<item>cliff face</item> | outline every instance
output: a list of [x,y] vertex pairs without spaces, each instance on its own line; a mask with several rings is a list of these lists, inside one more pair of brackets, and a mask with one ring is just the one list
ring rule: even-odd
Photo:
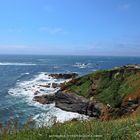
[[108,70],[98,71],[76,79],[74,79],[67,83],[62,85],[61,89],[61,93],[62,92],[66,94],[69,93],[73,93],[84,97],[89,100],[89,101],[94,103],[94,107],[96,105],[95,102],[99,102],[103,104],[104,105],[104,109],[100,110],[104,116],[106,118],[118,117],[131,114],[132,113],[136,111],[140,104],[140,70],[139,66],[135,65],[128,65],[122,67],[111,69],[113,70]]

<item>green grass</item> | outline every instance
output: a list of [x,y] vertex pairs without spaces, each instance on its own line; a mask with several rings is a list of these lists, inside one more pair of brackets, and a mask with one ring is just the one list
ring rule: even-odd
[[70,90],[73,92],[75,92],[79,95],[86,97],[90,91],[91,89],[90,90],[91,83],[92,82],[88,80],[84,82],[79,86],[74,85],[70,87]]
[[[123,99],[123,98],[139,89],[140,85],[135,85],[133,84],[139,80],[140,82],[140,77],[139,77],[135,74],[132,75],[127,75],[127,76],[122,78],[123,75],[121,75],[117,78],[111,77],[113,78],[110,78],[107,76],[102,77],[98,82],[98,85],[96,99],[106,104],[110,104],[112,107],[116,107],[120,105],[122,103]],[[127,80],[130,79],[131,79],[131,81]]]
[[26,129],[16,133],[10,134],[12,135],[7,134],[0,138],[3,140],[58,140],[84,140],[130,140],[136,140],[140,139],[140,120],[139,118],[131,119],[126,118],[126,119],[115,120],[107,121],[102,121],[104,122],[94,120],[79,122],[80,121],[75,121],[67,122],[63,124],[55,124],[53,127],[49,128],[45,128],[45,127],[37,129]]
[[[124,97],[134,92],[139,89],[140,85],[134,85],[133,83],[137,82],[138,80],[140,83],[140,78],[135,71],[136,70],[128,70],[119,69],[117,70],[106,70],[98,71],[76,79],[76,82],[72,83],[67,83],[67,90],[73,92],[77,94],[88,98],[89,97],[94,96],[94,99],[96,99],[101,102],[105,104],[109,104],[113,107],[115,108],[119,106],[122,102]],[[96,89],[96,94],[92,94],[92,81],[96,81],[97,88]],[[123,72],[121,71],[123,70]],[[130,79],[132,80],[129,80]]]
[[74,83],[67,83],[66,86],[68,90],[69,91],[73,92],[79,95],[86,97],[88,97],[88,96],[91,91],[91,87],[92,81],[91,83],[90,76],[88,75],[81,77],[75,80],[77,81],[73,84]]

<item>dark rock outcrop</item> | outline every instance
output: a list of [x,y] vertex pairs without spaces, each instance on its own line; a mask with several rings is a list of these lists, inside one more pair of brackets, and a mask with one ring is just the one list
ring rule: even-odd
[[134,98],[136,99],[129,100],[125,102],[125,105],[124,103],[118,111],[116,111],[117,116],[129,115],[130,114],[134,112],[140,104],[140,99],[138,98]]
[[49,94],[49,95],[35,96],[33,100],[38,102],[42,104],[49,104],[54,103],[55,99],[55,94]]
[[61,84],[56,83],[52,83],[52,88],[56,88],[61,86]]
[[82,97],[79,96],[72,93],[64,93],[60,91],[56,93],[55,98],[55,103],[56,107],[60,108],[67,111],[77,112],[82,114],[86,114],[86,110],[88,105],[88,100],[86,98]]
[[40,93],[38,90],[34,92],[34,95],[36,95]]
[[56,79],[68,79],[77,77],[79,75],[76,73],[71,73],[63,74],[59,73],[61,74],[52,74],[48,75]]
[[56,93],[55,98],[55,106],[63,110],[74,112],[75,112],[93,117],[100,118],[101,113],[102,111],[102,107],[97,103],[95,103],[81,96],[79,96],[73,93],[64,93],[61,91],[60,91]]
[[52,94],[39,96],[35,96],[33,100],[38,102],[42,104],[47,104],[54,103],[55,101],[55,106],[63,110],[72,112],[76,112],[82,114],[87,115],[91,117],[100,118],[100,117],[102,113],[103,105],[102,107],[101,103],[94,102],[87,99],[81,96],[79,96],[73,93],[65,93],[61,91],[59,91],[55,94]]

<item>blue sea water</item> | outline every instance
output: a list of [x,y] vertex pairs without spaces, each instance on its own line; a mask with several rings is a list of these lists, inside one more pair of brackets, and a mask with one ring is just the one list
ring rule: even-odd
[[[35,119],[35,121],[42,121],[46,120],[47,121],[52,114],[60,119],[69,116],[69,114],[64,114],[57,109],[51,106],[47,105],[42,105],[38,103],[32,102],[31,90],[26,92],[26,88],[29,88],[29,85],[33,87],[37,82],[41,82],[45,79],[42,79],[43,75],[41,74],[50,73],[57,73],[76,72],[80,75],[82,75],[95,71],[99,69],[109,69],[117,66],[121,66],[127,64],[140,64],[140,57],[115,57],[107,56],[103,57],[99,56],[59,56],[31,55],[0,55],[0,122],[4,122],[8,121],[11,117],[17,119],[22,124],[25,122],[31,117]],[[81,67],[77,65],[77,63],[86,64],[85,67]]]

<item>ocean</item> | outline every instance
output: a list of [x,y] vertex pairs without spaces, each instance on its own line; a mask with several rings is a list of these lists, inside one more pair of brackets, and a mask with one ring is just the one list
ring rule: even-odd
[[62,80],[58,80],[48,77],[48,74],[53,73],[60,73],[77,72],[80,76],[102,69],[109,69],[118,66],[129,64],[140,64],[140,57],[115,57],[107,56],[103,57],[99,56],[69,56],[45,55],[0,55],[0,122],[5,123],[10,119],[14,119],[18,121],[21,126],[25,123],[30,119],[32,120],[37,127],[44,125],[48,125],[52,123],[51,121],[54,117],[57,121],[62,122],[76,118],[80,118],[87,117],[77,113],[67,112],[57,108],[53,104],[47,105],[43,105],[34,101],[33,102],[34,93],[39,90],[41,95],[46,94],[50,94],[58,90],[53,88],[41,88],[39,85],[47,83],[51,83],[53,82],[60,83],[65,82]]

